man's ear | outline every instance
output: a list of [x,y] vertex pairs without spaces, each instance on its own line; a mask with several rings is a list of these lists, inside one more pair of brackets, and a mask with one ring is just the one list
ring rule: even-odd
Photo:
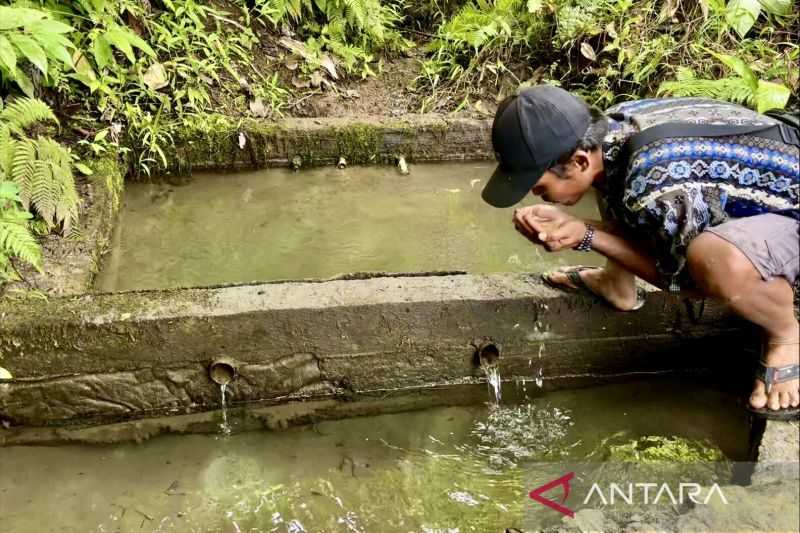
[[589,152],[579,149],[571,156],[572,163],[576,165],[580,171],[586,171],[590,165],[590,161]]

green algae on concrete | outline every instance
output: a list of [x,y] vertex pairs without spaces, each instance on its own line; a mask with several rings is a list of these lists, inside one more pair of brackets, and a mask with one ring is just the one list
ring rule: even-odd
[[227,170],[281,166],[288,166],[295,157],[299,157],[304,167],[336,164],[341,156],[350,164],[394,164],[398,156],[405,156],[410,162],[466,160],[482,160],[494,158],[490,148],[490,121],[485,119],[452,118],[434,114],[420,115],[408,115],[402,118],[390,118],[379,116],[355,118],[288,118],[276,121],[252,119],[234,120],[228,117],[213,114],[200,116],[185,124],[183,130],[176,135],[173,153],[167,154],[171,165],[169,172],[181,174],[197,170]]
[[658,462],[676,462],[680,463],[708,461],[719,461],[723,459],[723,455],[721,451],[710,443],[675,437],[647,436],[628,442],[609,446],[609,460],[616,461],[631,461],[647,463]]

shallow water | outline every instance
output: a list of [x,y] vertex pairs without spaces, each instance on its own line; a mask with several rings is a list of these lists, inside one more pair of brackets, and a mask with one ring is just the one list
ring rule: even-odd
[[[536,505],[526,496],[531,489],[559,473],[558,461],[602,460],[609,447],[645,435],[679,436],[710,441],[732,459],[743,459],[746,453],[747,421],[730,394],[683,382],[662,380],[552,393],[522,405],[454,407],[322,423],[279,433],[257,432],[226,437],[197,435],[160,437],[139,445],[35,447],[0,448],[0,512],[3,533],[168,531],[175,532],[360,532],[502,531],[504,527],[557,522],[553,512]],[[520,399],[521,389],[506,381],[503,397]]]
[[[394,167],[317,168],[294,173],[283,168],[231,174],[196,173],[187,184],[178,186],[162,183],[128,185],[110,249],[95,284],[99,291],[162,288],[283,279],[324,278],[350,272],[417,272],[461,270],[476,273],[541,271],[549,267],[573,264],[598,264],[598,256],[576,252],[548,254],[516,234],[511,223],[512,209],[494,209],[481,201],[480,192],[494,166],[488,163],[414,165],[410,175],[402,177]],[[588,195],[571,211],[592,218],[598,218],[594,198]]]

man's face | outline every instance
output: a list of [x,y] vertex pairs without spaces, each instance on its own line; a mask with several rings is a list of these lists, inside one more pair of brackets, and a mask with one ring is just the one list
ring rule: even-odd
[[562,167],[564,171],[561,177],[548,169],[530,191],[532,195],[540,197],[548,202],[566,205],[575,205],[590,188],[597,173],[592,161],[580,154],[576,154]]

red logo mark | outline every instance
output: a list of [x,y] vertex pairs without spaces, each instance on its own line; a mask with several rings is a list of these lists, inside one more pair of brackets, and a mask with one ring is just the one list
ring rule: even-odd
[[[570,492],[570,480],[574,478],[575,472],[570,472],[565,475],[535,489],[528,494],[530,498],[552,509],[572,518],[574,518],[574,512],[570,509],[562,505],[568,497]],[[542,494],[558,486],[563,486],[564,495],[560,503],[543,497]]]

